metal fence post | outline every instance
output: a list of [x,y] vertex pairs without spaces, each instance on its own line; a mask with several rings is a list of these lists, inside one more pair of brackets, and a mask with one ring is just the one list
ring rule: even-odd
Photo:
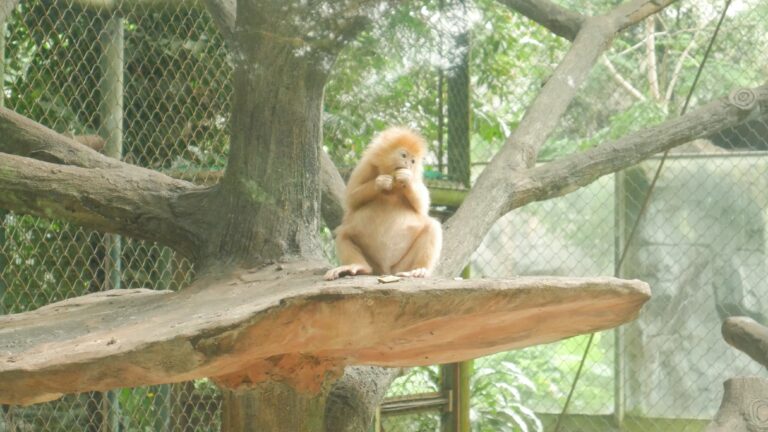
[[[5,78],[5,34],[6,24],[4,20],[0,20],[0,107],[4,107],[5,87],[4,88]],[[5,242],[5,228],[4,221],[7,211],[0,208],[0,247],[2,247]],[[5,313],[3,298],[6,288],[4,280],[0,277],[0,315]],[[0,254],[0,275],[7,264],[7,258],[5,254]]]
[[[0,107],[4,107],[5,88],[4,87],[5,67],[5,34],[6,24],[4,20],[0,20]],[[4,245],[6,240],[5,219],[8,211],[0,209],[0,248]],[[6,289],[5,281],[0,277],[0,315],[5,313],[4,303],[3,301]],[[0,414],[0,429],[5,427],[5,418],[8,414],[11,408],[7,405],[2,405]],[[0,276],[7,264],[7,258],[5,254],[0,254]]]
[[5,77],[5,36],[6,24],[4,20],[0,20],[0,107],[4,107],[5,87],[4,89]]
[[[170,430],[171,420],[171,386],[167,384],[156,386],[156,393],[153,400],[157,413],[155,420],[155,431],[162,432],[166,432]],[[171,288],[172,277],[173,273],[172,250],[164,246],[160,251],[160,258],[158,262],[158,267],[159,275],[157,288],[160,290],[167,290]]]
[[[123,61],[124,57],[123,20],[119,15],[112,15],[106,23],[99,40],[102,50],[100,62],[102,75],[100,84],[101,102],[99,106],[100,122],[100,134],[106,141],[104,151],[105,155],[118,159],[122,158],[123,90]],[[106,268],[107,289],[121,289],[121,256],[122,248],[120,235],[105,235],[107,253]],[[117,397],[118,391],[113,390],[107,393],[108,405],[107,425],[110,431],[120,431],[120,411],[119,402]]]
[[[625,237],[626,221],[626,199],[624,183],[626,179],[623,171],[619,171],[614,174],[614,268],[614,276],[618,277],[622,277],[622,268],[621,257],[623,253],[623,248],[626,247]],[[620,430],[624,422],[625,412],[625,361],[623,328],[621,326],[614,328],[614,420],[616,425]]]
[[451,67],[447,79],[448,138],[447,142],[448,164],[448,175],[453,180],[461,182],[464,186],[469,187],[471,175],[470,164],[470,143],[471,123],[470,94],[471,90],[470,73],[470,32],[464,32],[456,37],[456,45],[460,53],[460,58],[457,64]]

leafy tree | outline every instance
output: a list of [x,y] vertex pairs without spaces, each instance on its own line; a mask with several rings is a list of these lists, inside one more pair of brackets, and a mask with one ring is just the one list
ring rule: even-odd
[[[343,367],[362,358],[385,360],[383,345],[343,354],[360,337],[344,339],[343,348],[328,349],[337,334],[396,316],[416,320],[409,329],[423,332],[424,341],[439,335],[421,329],[461,306],[475,326],[492,325],[472,307],[488,290],[468,290],[469,283],[446,280],[403,282],[392,291],[409,300],[390,313],[354,315],[369,306],[365,301],[346,310],[357,320],[318,335],[312,331],[333,308],[333,324],[350,318],[337,310],[358,298],[341,286],[328,293],[316,275],[324,267],[319,237],[321,194],[338,209],[339,172],[328,172],[321,141],[324,92],[340,53],[374,22],[381,22],[393,5],[386,1],[290,2],[207,0],[207,6],[233,56],[233,98],[226,172],[216,186],[200,187],[153,170],[106,158],[7,109],[0,110],[0,206],[21,213],[63,219],[99,230],[159,242],[188,258],[196,265],[196,282],[173,298],[162,293],[128,292],[98,297],[27,315],[8,345],[19,355],[0,376],[0,402],[36,401],[57,396],[57,392],[163,382],[211,375],[226,387],[248,386],[248,390],[224,390],[223,429],[232,431],[253,428],[306,431],[364,430],[393,373],[376,367]],[[766,89],[744,90],[739,98],[715,101],[680,117],[537,167],[537,157],[613,36],[667,7],[672,1],[631,0],[591,18],[548,2],[505,0],[505,4],[573,43],[514,127],[455,215],[445,225],[445,253],[437,271],[446,277],[457,274],[493,223],[508,211],[534,201],[560,196],[661,151],[741,122],[768,99]],[[630,282],[613,281],[605,290],[616,315],[614,325],[636,312],[648,295]],[[429,353],[448,356],[455,347],[488,351],[511,343],[502,338],[489,348],[479,330]],[[167,323],[150,336],[135,328],[138,316]],[[62,355],[37,363],[31,360],[40,350],[38,344],[56,345]],[[393,79],[397,92],[411,91],[420,96],[428,86]],[[370,286],[362,294],[383,310],[390,300]],[[77,339],[112,329],[119,336],[78,345]],[[99,309],[99,329],[83,322],[82,309]],[[285,328],[301,328],[308,339],[295,341],[280,336]],[[403,350],[388,358],[394,365],[420,361]],[[283,307],[298,307],[297,316],[269,315]],[[204,82],[178,86],[184,92],[211,86]],[[65,319],[34,321],[47,313],[65,313]],[[386,347],[396,350],[405,342],[395,334]],[[376,326],[368,338],[386,337],[385,326]],[[287,353],[270,343],[298,343]],[[322,205],[327,223],[334,206]],[[290,297],[298,289],[308,290],[307,297]],[[440,316],[424,321],[425,313],[437,310]],[[600,306],[602,297],[592,296],[588,304]],[[55,366],[34,369],[27,362]],[[119,377],[100,371],[118,368]],[[197,124],[206,123],[190,112],[190,119]],[[420,17],[433,16],[429,4]],[[245,313],[258,305],[261,315]],[[183,310],[175,309],[169,298],[176,299]],[[397,7],[394,13],[415,15]],[[428,298],[427,307],[413,307]],[[476,23],[467,10],[468,24]]]

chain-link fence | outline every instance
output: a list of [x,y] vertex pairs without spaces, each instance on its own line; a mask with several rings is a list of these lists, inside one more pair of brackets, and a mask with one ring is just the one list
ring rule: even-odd
[[[21,2],[6,24],[4,71],[4,106],[54,129],[79,138],[84,143],[104,144],[87,138],[98,134],[106,140],[105,153],[144,166],[205,182],[221,168],[228,138],[227,121],[230,100],[229,69],[226,52],[204,9],[196,5],[150,5],[137,2],[133,6],[33,0]],[[55,301],[106,289],[146,287],[175,290],[189,282],[192,270],[188,261],[177,258],[171,250],[144,242],[88,231],[66,223],[4,213],[0,239],[0,307],[5,314],[30,310]],[[23,408],[4,406],[0,430],[17,431],[156,431],[218,430],[219,404],[215,387],[206,381],[65,396],[62,400]]]
[[[637,321],[619,330],[597,333],[561,431],[637,430],[642,431],[700,431],[719,406],[722,382],[733,375],[766,373],[723,343],[719,328],[723,316],[748,315],[766,324],[766,241],[768,124],[759,118],[673,151],[653,186],[657,158],[555,200],[530,205],[502,217],[473,256],[469,271],[473,278],[544,274],[578,276],[615,275],[647,280],[655,294]],[[22,0],[5,25],[2,62],[3,103],[14,111],[86,143],[92,134],[106,138],[108,155],[201,183],[216,182],[226,161],[231,90],[229,54],[203,7],[195,2],[124,2]],[[467,187],[501,146],[570,44],[495,1],[436,0],[401,6],[354,41],[338,61],[326,95],[325,147],[339,165],[351,166],[373,133],[391,124],[413,125],[427,137],[431,146],[427,173],[436,213],[448,216],[461,201]],[[648,21],[619,34],[539,156],[548,161],[679,115],[722,11],[729,9],[692,97],[692,107],[727,93],[736,87],[763,84],[768,68],[768,4],[757,0],[678,2]],[[18,313],[63,299],[111,288],[179,289],[190,280],[192,267],[169,250],[152,244],[84,230],[65,223],[2,212],[0,232],[0,313]],[[194,382],[66,396],[58,401],[26,407],[2,406],[0,431],[194,431],[219,430],[217,389],[205,379]],[[474,360],[469,411],[473,431],[551,430],[575,377],[587,339],[581,337]],[[390,390],[395,402],[383,407],[379,431],[439,431],[446,405],[438,367],[409,370]],[[588,15],[604,12],[617,3],[564,0],[558,3]],[[397,403],[421,398],[421,404]],[[625,247],[627,260],[617,266]]]

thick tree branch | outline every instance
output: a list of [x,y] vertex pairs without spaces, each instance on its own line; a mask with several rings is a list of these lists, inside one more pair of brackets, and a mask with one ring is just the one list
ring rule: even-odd
[[583,23],[570,49],[526,112],[518,127],[507,140],[504,146],[481,175],[458,211],[445,225],[444,250],[447,251],[438,267],[439,274],[458,274],[487,231],[502,214],[501,210],[507,205],[507,198],[499,192],[500,186],[509,183],[511,174],[533,166],[539,150],[556,126],[602,53],[608,48],[616,33],[630,25],[636,23],[667,6],[674,1],[633,0],[617,7],[605,15],[586,19]]
[[56,164],[71,165],[86,168],[121,168],[132,167],[138,170],[147,171],[103,155],[89,147],[78,142],[74,139],[58,133],[11,110],[4,108],[0,108],[0,152],[26,157]]
[[[722,329],[722,333],[724,338],[727,343],[748,355],[753,359],[768,369],[768,327],[762,325],[751,318],[747,317],[730,317],[723,322]],[[768,393],[765,397],[768,398]]]
[[678,0],[632,0],[620,5],[605,15],[614,21],[616,32],[621,31],[645,19],[650,16],[655,14]]
[[47,218],[58,218],[101,231],[123,234],[135,238],[156,241],[172,247],[188,257],[193,257],[200,241],[197,228],[179,223],[179,214],[191,210],[180,201],[180,197],[200,189],[187,183],[161,175],[138,175],[132,170],[104,168],[86,168],[58,165],[18,156],[0,153],[0,208]]
[[[495,181],[494,187],[485,190],[486,195],[469,199],[476,191],[472,191],[455,217],[446,224],[448,253],[440,263],[438,270],[441,274],[454,274],[457,268],[461,268],[487,232],[485,225],[489,227],[500,217],[509,211],[531,202],[543,200],[563,195],[586,185],[600,177],[630,166],[657,153],[698,138],[706,137],[723,129],[737,125],[758,113],[768,105],[768,84],[754,89],[744,89],[733,92],[730,96],[717,100],[677,118],[585,151],[525,171],[495,172],[493,177]],[[471,223],[460,224],[464,217],[461,212],[471,215]]]
[[605,15],[586,19],[582,25],[571,47],[541,91],[526,112],[518,127],[507,140],[505,146],[494,159],[494,163],[505,165],[507,170],[531,167],[534,163],[539,150],[556,126],[580,87],[586,80],[592,68],[602,54],[609,46],[616,34],[620,31],[669,5],[673,0],[657,2],[652,0],[634,0],[620,6]]
[[[154,171],[128,164],[106,156],[79,142],[77,138],[72,138],[62,135],[8,109],[0,108],[0,152],[16,155],[53,163],[88,168],[103,168],[132,170],[138,175],[145,175],[158,178],[163,182],[169,179]],[[320,157],[322,189],[322,215],[329,228],[334,228],[340,224],[343,213],[344,182],[328,155],[323,152]],[[181,177],[187,173],[178,173]],[[214,177],[211,173],[205,174]]]
[[548,0],[500,0],[503,4],[545,27],[555,34],[569,40],[574,40],[582,25],[585,19],[583,15],[570,10]]
[[[505,213],[534,201],[540,201],[564,195],[591,183],[600,177],[620,170],[633,165],[653,155],[699,138],[704,138],[724,129],[740,124],[748,118],[753,111],[743,109],[729,102],[728,98],[721,98],[685,115],[660,124],[628,135],[624,137],[534,168],[519,174],[519,179],[513,180],[507,199],[507,206],[501,211]],[[754,92],[762,95],[760,100],[764,104],[768,103],[768,87],[764,86]],[[756,104],[752,109],[758,109]]]
[[207,224],[199,213],[206,189],[181,180],[174,179],[155,171],[128,164],[105,156],[86,146],[7,109],[0,109],[0,208],[51,218],[59,218],[93,229],[127,235],[131,237],[159,242],[175,249],[187,257],[194,258]]

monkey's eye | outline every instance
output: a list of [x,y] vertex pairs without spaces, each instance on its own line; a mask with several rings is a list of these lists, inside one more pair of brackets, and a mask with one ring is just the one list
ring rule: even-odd
[[411,160],[412,164],[415,164],[415,159],[413,159]]
[[407,158],[407,156],[406,152],[401,152],[400,154],[402,158]]

